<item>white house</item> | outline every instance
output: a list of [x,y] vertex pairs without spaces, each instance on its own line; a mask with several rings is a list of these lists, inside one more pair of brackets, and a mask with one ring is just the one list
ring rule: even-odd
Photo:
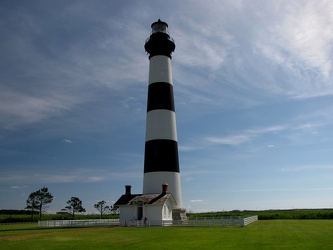
[[168,184],[162,184],[162,192],[157,194],[131,194],[131,186],[127,185],[125,194],[120,197],[114,206],[119,207],[120,217],[120,226],[127,226],[146,225],[163,226],[172,224],[173,220],[172,215],[173,207],[175,207],[176,203],[172,195],[173,194],[168,193]]

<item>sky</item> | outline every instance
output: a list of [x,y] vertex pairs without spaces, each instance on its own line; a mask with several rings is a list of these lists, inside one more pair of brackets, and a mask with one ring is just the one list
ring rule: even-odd
[[49,213],[60,211],[72,196],[80,198],[88,213],[97,213],[94,204],[103,199],[111,206],[125,191],[125,185],[132,185],[132,193],[142,193],[149,60],[143,46],[151,31],[151,24],[159,19],[168,23],[170,36],[175,40],[176,48],[172,58],[172,64],[183,202],[183,206],[189,212],[309,208],[330,208],[333,204],[333,3],[329,0],[270,0],[210,0],[154,1],[144,0],[46,1],[2,0],[0,6],[0,209],[24,209],[29,194],[46,186],[55,198],[48,208]]

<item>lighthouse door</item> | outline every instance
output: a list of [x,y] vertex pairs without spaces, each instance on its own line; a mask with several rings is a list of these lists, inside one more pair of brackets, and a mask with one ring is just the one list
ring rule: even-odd
[[142,202],[138,202],[137,207],[137,220],[142,220],[143,214],[143,204]]

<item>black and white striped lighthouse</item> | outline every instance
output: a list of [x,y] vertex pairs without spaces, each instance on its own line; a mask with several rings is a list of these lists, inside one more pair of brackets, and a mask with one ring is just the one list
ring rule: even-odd
[[167,30],[168,26],[165,22],[159,20],[151,25],[152,31],[150,37],[146,40],[145,49],[149,55],[150,64],[149,69],[149,75],[147,109],[145,150],[144,163],[144,173],[143,194],[154,193],[159,193],[161,188],[161,184],[167,183],[169,192],[172,194],[177,204],[174,210],[179,210],[178,213],[185,212],[182,208],[182,198],[178,154],[178,149],[175,108],[174,103],[173,87],[171,63],[171,55],[175,48],[174,40],[170,37]]

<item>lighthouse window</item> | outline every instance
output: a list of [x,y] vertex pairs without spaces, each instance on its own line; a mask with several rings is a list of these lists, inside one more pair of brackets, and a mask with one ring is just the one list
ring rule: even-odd
[[167,26],[165,24],[161,23],[157,23],[153,25],[152,32],[153,33],[159,32],[166,33],[166,30]]

